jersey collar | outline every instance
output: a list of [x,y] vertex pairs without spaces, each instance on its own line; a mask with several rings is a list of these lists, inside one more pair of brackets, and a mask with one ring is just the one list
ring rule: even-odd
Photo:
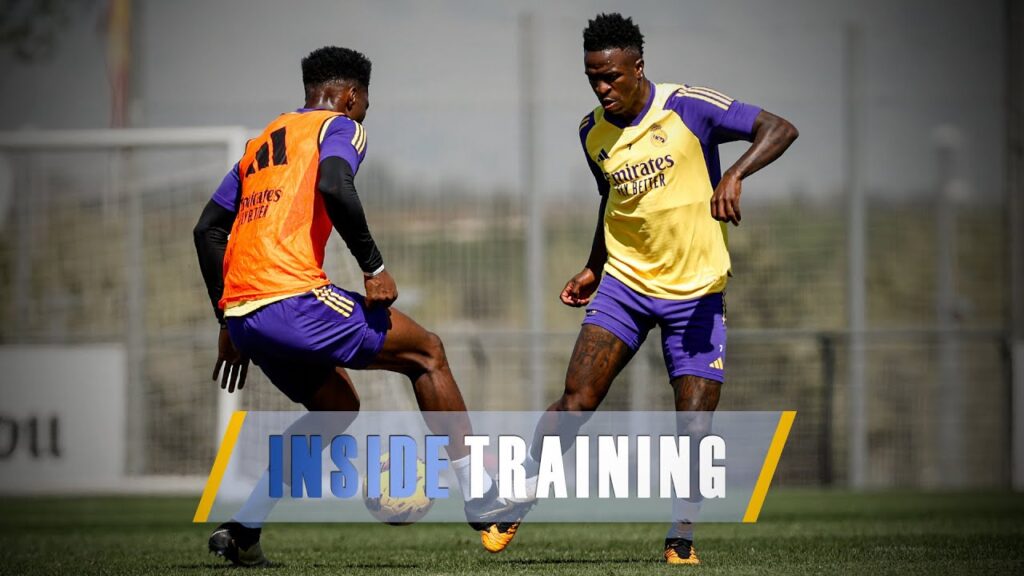
[[[303,107],[295,110],[295,113],[319,112],[335,112],[329,109],[323,108],[307,108]],[[336,113],[341,115],[347,117],[346,113],[336,112]]]

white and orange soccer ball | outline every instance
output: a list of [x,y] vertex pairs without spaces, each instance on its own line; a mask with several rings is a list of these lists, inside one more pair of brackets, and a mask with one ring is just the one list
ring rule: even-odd
[[[382,453],[379,463],[380,485],[380,497],[369,497],[365,479],[363,487],[364,503],[369,512],[378,520],[387,524],[399,526],[411,524],[423,518],[429,511],[433,504],[433,499],[428,497],[425,492],[425,463],[417,457],[416,466],[416,487],[414,493],[407,497],[391,497],[390,492],[390,473],[391,465],[389,453]],[[372,474],[373,470],[367,473]]]

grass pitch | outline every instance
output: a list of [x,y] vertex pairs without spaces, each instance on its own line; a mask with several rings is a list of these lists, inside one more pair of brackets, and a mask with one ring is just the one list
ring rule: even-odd
[[[925,494],[905,493],[864,494],[772,490],[757,525],[711,524],[698,528],[697,549],[703,563],[700,567],[668,566],[659,563],[664,526],[648,524],[525,524],[508,550],[496,556],[482,550],[476,533],[463,524],[426,524],[403,527],[365,524],[301,525],[272,525],[264,530],[263,545],[274,566],[245,573],[282,575],[303,574],[466,574],[574,574],[590,576],[609,574],[850,574],[1024,574],[1024,496],[1001,494]],[[0,574],[158,574],[162,576],[216,574],[230,570],[224,562],[206,553],[206,539],[213,525],[193,525],[190,521],[198,499],[163,498],[47,499],[0,499]]]

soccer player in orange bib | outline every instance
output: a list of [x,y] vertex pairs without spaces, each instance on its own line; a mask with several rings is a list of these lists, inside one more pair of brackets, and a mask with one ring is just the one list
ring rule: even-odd
[[[726,223],[739,224],[741,181],[781,156],[799,133],[788,121],[754,106],[736,101],[712,89],[681,84],[655,83],[646,78],[642,34],[632,20],[616,13],[597,15],[583,32],[585,73],[600,105],[580,120],[580,140],[601,198],[590,257],[584,269],[569,280],[559,298],[565,305],[588,308],[566,374],[564,393],[540,420],[527,461],[527,497],[522,504],[534,499],[542,436],[560,435],[563,450],[568,450],[579,428],[602,401],[615,377],[633,356],[655,324],[661,327],[663,353],[677,412],[711,412],[717,407],[725,370],[725,308],[723,295],[731,268],[726,242]],[[665,539],[664,558],[670,564],[698,564],[691,530],[700,502],[675,500],[672,524]],[[737,140],[752,141],[750,148],[722,175],[717,145]],[[708,432],[709,418],[689,414],[681,431],[695,439]]]
[[[449,368],[441,340],[392,306],[399,292],[370,233],[353,181],[367,150],[367,135],[362,123],[367,113],[371,63],[363,54],[347,48],[323,47],[302,60],[305,106],[277,117],[248,145],[242,158],[227,175],[206,206],[193,232],[204,280],[220,325],[219,352],[213,377],[229,392],[243,388],[250,358],[287,397],[311,411],[358,411],[360,400],[344,368],[390,370],[410,378],[420,410],[466,413],[464,401]],[[261,565],[267,563],[259,542],[262,524],[273,506],[266,473],[241,509],[230,521],[218,527],[209,540],[210,550],[238,565]],[[472,433],[468,416],[428,424],[435,434],[449,435],[448,455],[466,501],[466,514],[471,526],[481,531],[485,546],[491,529],[501,531],[497,520],[515,507],[497,496],[497,488],[485,474],[484,498],[469,500],[469,456],[461,437]],[[365,295],[332,285],[323,270],[325,246],[332,228],[338,231],[363,272]]]

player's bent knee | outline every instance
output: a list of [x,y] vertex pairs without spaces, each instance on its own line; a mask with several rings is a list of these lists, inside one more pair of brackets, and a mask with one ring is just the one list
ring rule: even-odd
[[439,336],[431,332],[425,332],[423,336],[410,346],[407,350],[400,352],[396,355],[400,363],[394,370],[407,376],[411,381],[415,382],[423,375],[440,371],[448,368],[447,359],[442,342]]
[[423,352],[423,362],[422,368],[430,373],[444,368],[447,364],[447,359],[442,340],[438,335],[432,332],[428,332]]

